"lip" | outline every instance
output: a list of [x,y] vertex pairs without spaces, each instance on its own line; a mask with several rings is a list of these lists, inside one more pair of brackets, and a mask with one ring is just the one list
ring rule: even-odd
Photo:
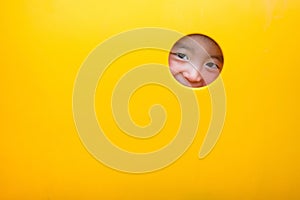
[[189,87],[197,88],[205,86],[205,83],[203,81],[197,82],[191,82],[187,79],[180,73],[178,73],[174,75],[175,79],[182,84]]

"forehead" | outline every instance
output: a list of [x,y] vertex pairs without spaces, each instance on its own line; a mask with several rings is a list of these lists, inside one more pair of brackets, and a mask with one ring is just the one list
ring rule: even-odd
[[220,47],[211,39],[205,36],[196,34],[195,35],[191,35],[185,36],[175,43],[173,49],[176,48],[184,48],[189,49],[194,52],[196,53],[196,52],[205,50],[209,55],[222,56],[222,53]]

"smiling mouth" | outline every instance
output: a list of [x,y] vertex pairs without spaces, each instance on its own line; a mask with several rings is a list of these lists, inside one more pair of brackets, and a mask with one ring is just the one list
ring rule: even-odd
[[203,82],[203,78],[201,81],[196,82],[192,82],[185,78],[182,74],[183,73],[176,73],[178,74],[174,74],[175,79],[182,84],[186,86],[195,88],[202,87],[206,85],[204,81]]

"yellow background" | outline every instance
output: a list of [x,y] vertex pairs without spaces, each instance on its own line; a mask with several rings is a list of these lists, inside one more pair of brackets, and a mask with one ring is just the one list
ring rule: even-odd
[[[6,1],[1,3],[0,22],[1,67],[0,80],[0,134],[0,199],[204,199],[208,200],[223,199],[300,199],[299,148],[299,124],[300,111],[299,100],[299,41],[300,1],[294,0],[233,0],[225,1],[209,0],[163,1],[159,0],[145,1],[132,0],[128,1],[87,1],[54,0],[50,1],[29,0],[25,1]],[[189,150],[177,162],[166,168],[156,172],[139,175],[128,174],[113,170],[103,165],[91,156],[83,146],[77,134],[72,115],[72,93],[75,79],[78,71],[85,58],[95,47],[106,39],[121,32],[142,27],[158,27],[176,30],[185,34],[194,33],[207,34],[216,40],[223,49],[225,60],[222,76],[225,86],[227,98],[227,116],[222,134],[215,148],[206,158],[199,160],[198,153],[208,126],[210,114],[210,102],[207,89],[197,91],[201,113],[201,122],[197,137]],[[141,124],[147,124],[149,120],[144,112],[150,102],[160,100],[153,97],[156,93],[165,94],[160,88],[149,87],[134,96],[135,102],[131,109],[134,121]],[[160,52],[143,51],[133,53],[116,62],[137,64],[157,61],[166,62]],[[173,137],[169,135],[144,145],[125,143],[121,137],[109,136],[120,145],[133,151],[148,151],[159,147]],[[178,106],[174,98],[168,105],[170,109]],[[105,126],[115,129],[115,124],[106,124]],[[168,126],[170,130],[178,128],[174,123],[174,127]],[[174,122],[178,119],[170,113]]]

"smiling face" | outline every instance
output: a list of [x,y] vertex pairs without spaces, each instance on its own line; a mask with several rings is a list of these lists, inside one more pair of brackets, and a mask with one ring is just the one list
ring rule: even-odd
[[178,41],[175,44],[172,48],[169,56],[169,60],[170,70],[173,75],[177,81],[186,86],[196,88],[205,86],[209,84],[215,80],[219,75],[223,67],[223,55],[221,50],[219,46],[210,38],[206,36],[198,34],[192,34],[194,35],[189,35],[182,38]]

